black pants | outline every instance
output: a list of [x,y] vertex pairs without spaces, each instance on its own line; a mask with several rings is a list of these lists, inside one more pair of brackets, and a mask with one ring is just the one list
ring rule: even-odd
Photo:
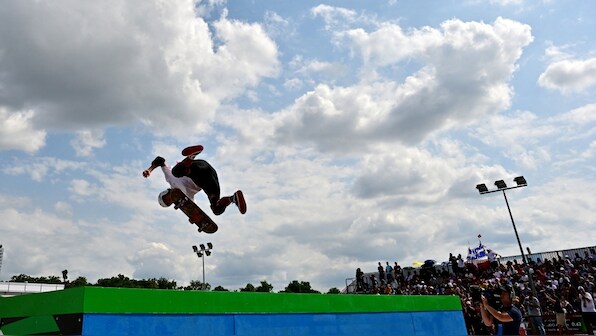
[[187,177],[191,178],[194,183],[205,192],[208,197],[212,211],[216,215],[222,214],[230,203],[231,200],[228,198],[220,199],[220,186],[216,170],[205,160],[193,160],[188,168],[181,162],[175,165],[172,170],[172,174],[177,177],[187,176]]

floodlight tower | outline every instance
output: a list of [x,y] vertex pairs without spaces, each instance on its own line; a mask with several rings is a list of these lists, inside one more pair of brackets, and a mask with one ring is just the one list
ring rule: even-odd
[[201,258],[202,260],[202,267],[203,279],[202,286],[204,289],[206,285],[205,278],[205,263],[204,258],[211,255],[211,251],[213,248],[212,242],[208,242],[206,248],[204,244],[200,244],[200,249],[195,245],[192,246],[194,252],[196,253],[197,257]]
[[521,254],[523,263],[525,264],[525,270],[528,275],[531,288],[534,295],[536,295],[536,292],[532,276],[529,271],[529,263],[525,255],[512,214],[505,191],[511,189],[513,189],[527,186],[527,182],[523,176],[519,176],[513,179],[517,186],[507,187],[506,183],[502,180],[495,181],[496,190],[489,191],[485,184],[478,184],[476,187],[480,194],[484,194],[502,191],[506,204],[513,227],[514,231],[518,244]]
[[2,244],[0,244],[0,271],[1,273],[2,265],[3,257],[3,253],[4,249]]

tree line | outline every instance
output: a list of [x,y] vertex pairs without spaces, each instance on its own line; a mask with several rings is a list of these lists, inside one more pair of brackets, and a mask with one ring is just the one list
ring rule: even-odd
[[[33,277],[25,274],[11,276],[10,282],[46,283],[51,284],[65,284],[65,288],[72,288],[86,286],[129,288],[160,289],[193,290],[222,291],[231,291],[219,285],[212,289],[210,283],[203,283],[197,280],[192,280],[188,286],[178,286],[176,281],[163,278],[154,278],[135,280],[121,274],[108,278],[100,278],[93,284],[87,281],[87,277],[81,276],[71,281],[54,276]],[[282,290],[278,293],[322,293],[312,288],[309,282],[293,280]],[[253,284],[249,283],[244,287],[232,291],[237,292],[273,292],[273,286],[266,281],[261,281],[259,285],[255,287]],[[339,294],[340,290],[334,287],[327,292],[327,294]]]

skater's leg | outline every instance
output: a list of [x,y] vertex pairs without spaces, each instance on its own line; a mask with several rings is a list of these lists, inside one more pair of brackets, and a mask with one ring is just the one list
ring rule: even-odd
[[224,212],[227,207],[231,202],[231,197],[224,197],[220,199],[219,196],[220,195],[213,194],[209,195],[210,205],[212,210],[215,215],[220,215]]
[[231,196],[228,196],[218,199],[216,195],[210,196],[211,209],[215,215],[219,215],[223,213],[228,206],[233,203],[237,205],[239,210],[243,214],[245,214],[247,208],[243,193],[240,190],[236,192]]

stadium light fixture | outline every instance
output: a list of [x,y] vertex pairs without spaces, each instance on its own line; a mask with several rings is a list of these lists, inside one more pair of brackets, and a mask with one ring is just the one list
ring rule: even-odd
[[495,185],[496,185],[498,189],[506,189],[507,187],[506,183],[502,180],[497,180],[499,181],[495,181]]
[[211,249],[213,249],[213,245],[210,241],[208,244],[207,242],[207,247],[205,247],[205,244],[200,244],[200,249],[195,245],[192,246],[193,250],[196,254],[198,258],[202,259],[202,270],[203,276],[202,289],[206,289],[205,274],[205,262],[204,260],[206,256],[210,256],[212,252],[211,253]]
[[487,188],[486,184],[478,184],[476,187],[476,188],[480,193],[481,194],[486,193],[488,192],[488,188]]
[[514,180],[519,187],[527,186],[527,183],[524,177],[523,176],[519,176],[515,178],[514,179]]

